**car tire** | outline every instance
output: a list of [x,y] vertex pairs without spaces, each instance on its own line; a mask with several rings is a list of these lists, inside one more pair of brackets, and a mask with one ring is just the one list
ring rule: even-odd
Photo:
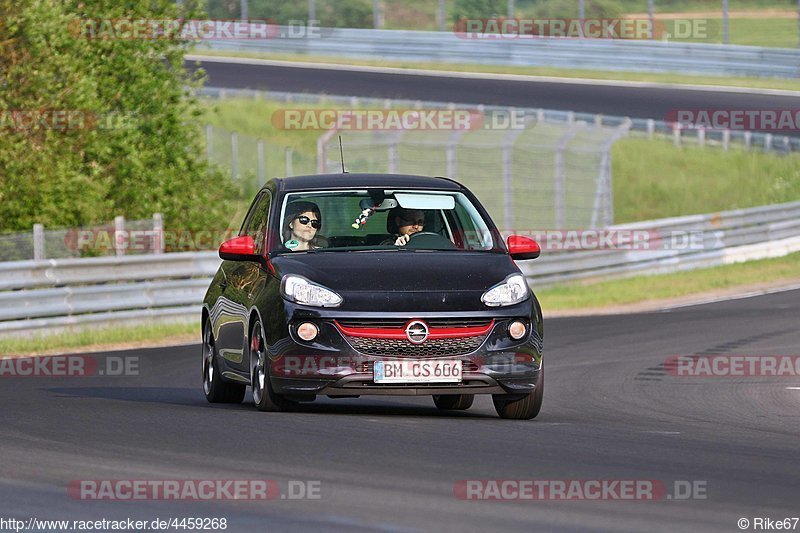
[[443,410],[465,410],[470,408],[474,401],[474,395],[462,394],[460,395],[433,395],[433,400],[437,408]]
[[267,364],[266,347],[260,320],[256,320],[251,331],[249,346],[253,396],[254,405],[260,411],[279,412],[291,409],[296,403],[274,392],[270,382],[269,365]]
[[503,395],[493,395],[492,398],[497,413],[501,418],[508,419],[527,420],[535,418],[539,413],[543,400],[544,378],[544,371],[542,366],[539,373],[534,391],[521,398],[513,400],[509,400]]
[[206,322],[203,331],[203,339],[202,343],[203,361],[202,371],[204,395],[209,403],[241,403],[245,396],[247,386],[224,381],[219,367],[210,320]]

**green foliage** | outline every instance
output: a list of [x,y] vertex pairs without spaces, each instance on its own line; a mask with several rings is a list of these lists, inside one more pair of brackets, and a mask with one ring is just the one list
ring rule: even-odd
[[503,0],[455,0],[452,15],[452,20],[458,21],[464,18],[472,19],[477,18],[488,18],[498,16],[505,16],[507,13],[507,2]]
[[[130,219],[149,218],[154,211],[164,213],[166,227],[194,229],[226,221],[236,192],[228,179],[212,169],[202,159],[201,137],[194,122],[200,113],[198,102],[189,95],[187,87],[198,86],[200,79],[191,79],[183,68],[183,56],[190,43],[172,39],[135,40],[89,37],[77,31],[80,19],[169,19],[201,16],[185,2],[181,13],[173,0],[121,3],[110,0],[66,0],[58,3],[45,0],[0,0],[0,112],[6,120],[0,126],[0,163],[0,231],[30,228],[36,222],[52,227],[87,225],[122,215]],[[16,127],[8,120],[16,111],[37,112],[59,109],[82,119],[85,127]]]
[[[316,0],[316,17],[320,22],[322,27],[372,28],[373,24],[372,4],[371,0]],[[308,17],[308,3],[303,1],[289,2],[282,0],[248,0],[248,18],[254,20],[269,20],[282,24],[288,24],[292,21],[306,21]],[[209,17],[214,18],[230,19],[241,17],[241,0],[215,0],[209,3]]]
[[[547,1],[538,3],[535,8],[535,16],[539,18],[578,18],[579,13],[576,0],[549,0]],[[585,0],[585,18],[616,18],[623,14],[623,9],[621,5],[614,0]],[[646,12],[646,3],[644,9]]]

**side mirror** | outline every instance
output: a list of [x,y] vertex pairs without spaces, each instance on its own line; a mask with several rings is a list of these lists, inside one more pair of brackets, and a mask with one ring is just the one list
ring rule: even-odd
[[508,236],[507,242],[510,255],[515,260],[523,260],[534,259],[540,256],[540,245],[534,240],[527,237],[515,235]]
[[257,258],[255,250],[255,242],[251,236],[246,235],[233,238],[227,241],[223,242],[219,249],[219,255],[222,260],[241,261],[253,260]]

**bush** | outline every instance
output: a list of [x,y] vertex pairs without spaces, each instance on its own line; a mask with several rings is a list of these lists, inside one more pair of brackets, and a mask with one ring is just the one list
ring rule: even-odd
[[499,16],[503,16],[507,14],[507,3],[503,0],[455,0],[452,15],[452,19],[457,22],[463,19],[481,19]]
[[[316,16],[323,27],[371,28],[373,25],[372,0],[316,0]],[[248,19],[270,20],[280,24],[287,24],[291,21],[306,21],[308,17],[308,5],[306,1],[292,2],[285,2],[285,0],[248,0]],[[209,16],[213,18],[241,18],[241,2],[237,0],[212,1],[209,10]]]
[[[579,18],[578,6],[576,0],[550,0],[538,3],[534,11],[537,18],[548,19]],[[623,7],[617,2],[613,0],[585,0],[585,17],[594,19],[601,18],[617,18],[624,14]]]

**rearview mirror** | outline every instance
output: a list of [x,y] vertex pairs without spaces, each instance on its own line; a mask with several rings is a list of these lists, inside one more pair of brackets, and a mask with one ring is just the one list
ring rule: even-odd
[[507,241],[509,252],[512,258],[516,260],[521,260],[534,259],[540,256],[540,245],[534,240],[527,237],[515,235],[509,236]]
[[219,255],[222,260],[241,261],[253,260],[257,258],[255,250],[255,242],[251,236],[246,235],[233,238],[227,241],[223,242],[219,249]]

